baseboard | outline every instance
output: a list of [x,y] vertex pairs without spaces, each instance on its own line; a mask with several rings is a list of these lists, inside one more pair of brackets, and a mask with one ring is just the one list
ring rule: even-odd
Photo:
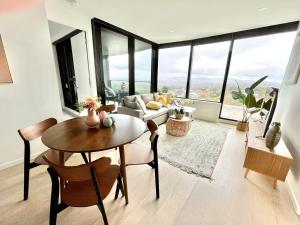
[[[24,162],[24,158],[23,157],[21,158],[7,162],[0,164],[0,170],[3,170],[10,167],[20,164]],[[31,160],[32,160],[37,157],[40,153],[35,153],[37,154],[32,154],[31,156]]]
[[286,179],[288,187],[292,201],[296,214],[300,216],[300,203],[298,202],[294,192],[291,186],[289,181],[289,177],[287,177],[287,181]]

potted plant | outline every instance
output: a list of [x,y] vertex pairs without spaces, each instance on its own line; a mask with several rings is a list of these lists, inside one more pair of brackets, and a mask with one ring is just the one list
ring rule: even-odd
[[269,106],[271,105],[268,101],[267,105],[264,101],[264,97],[258,100],[257,101],[255,96],[254,89],[265,80],[268,76],[263,76],[265,77],[260,78],[249,87],[242,91],[237,81],[237,90],[231,92],[232,96],[233,99],[239,101],[243,106],[243,116],[241,121],[238,121],[237,126],[237,130],[242,131],[247,131],[248,129],[248,125],[250,117],[261,110],[261,107],[263,107],[267,110],[269,110]]
[[173,112],[173,114],[174,114],[176,119],[180,120],[184,117],[185,113],[184,108],[182,107],[176,107]]

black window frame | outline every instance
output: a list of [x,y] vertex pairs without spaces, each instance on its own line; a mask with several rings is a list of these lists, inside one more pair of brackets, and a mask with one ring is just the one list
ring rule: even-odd
[[232,51],[234,47],[234,41],[240,39],[268,35],[292,31],[296,31],[299,25],[299,21],[295,21],[281,24],[263,27],[230,33],[207,37],[188,40],[176,42],[172,42],[159,44],[137,35],[111,24],[96,18],[91,19],[92,26],[93,42],[94,50],[97,91],[98,95],[102,97],[102,103],[105,104],[104,82],[103,73],[101,30],[102,27],[124,35],[128,37],[129,61],[129,94],[131,95],[135,94],[134,57],[134,40],[136,39],[147,43],[152,46],[151,77],[151,92],[157,92],[158,74],[159,49],[187,46],[190,46],[190,52],[186,88],[186,93],[185,98],[189,98],[191,79],[191,74],[193,59],[194,46],[216,43],[226,41],[230,41],[230,47],[228,53],[221,93],[220,101],[202,100],[197,100],[197,101],[221,103],[219,115],[219,119],[234,121],[237,121],[230,119],[221,117],[226,88],[230,67],[232,55]]
[[97,92],[98,96],[101,96],[102,100],[102,104],[106,103],[105,95],[104,72],[103,67],[102,52],[102,48],[101,29],[106,29],[118,33],[127,37],[128,39],[128,56],[129,54],[128,60],[129,60],[128,64],[129,74],[128,78],[129,86],[129,95],[135,95],[135,61],[134,57],[135,49],[135,39],[149,44],[152,46],[151,69],[151,92],[157,92],[157,76],[158,44],[147,39],[132,33],[128,31],[106,22],[97,18],[93,18],[91,21],[93,41],[94,54],[95,66],[95,71],[97,87]]

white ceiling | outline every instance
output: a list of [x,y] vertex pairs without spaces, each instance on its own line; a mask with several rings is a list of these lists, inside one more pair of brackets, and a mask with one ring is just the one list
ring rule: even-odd
[[[158,43],[172,42],[210,36],[261,27],[300,20],[300,0],[150,0],[124,0],[120,1],[114,0],[77,0],[78,4],[72,4],[74,7],[88,15],[91,15],[151,40]],[[264,10],[259,10],[263,8],[268,8]]]

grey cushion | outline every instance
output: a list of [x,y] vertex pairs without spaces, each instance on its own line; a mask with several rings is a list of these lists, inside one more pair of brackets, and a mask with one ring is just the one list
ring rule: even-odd
[[135,98],[135,101],[139,108],[140,109],[145,113],[147,113],[146,105],[145,104],[141,97],[142,96],[137,95]]
[[154,101],[154,98],[152,93],[148,94],[142,94],[141,97],[145,104],[146,104],[151,101]]
[[163,107],[158,110],[151,110],[147,109],[147,113],[144,115],[143,120],[145,121],[149,121],[147,120],[153,119],[164,114],[167,114],[169,111],[169,109],[165,107]]
[[128,107],[129,108],[135,109],[139,109],[139,107],[136,102],[135,100],[136,96],[137,95],[134,95],[130,96],[126,96],[124,97],[123,102],[124,106]]

